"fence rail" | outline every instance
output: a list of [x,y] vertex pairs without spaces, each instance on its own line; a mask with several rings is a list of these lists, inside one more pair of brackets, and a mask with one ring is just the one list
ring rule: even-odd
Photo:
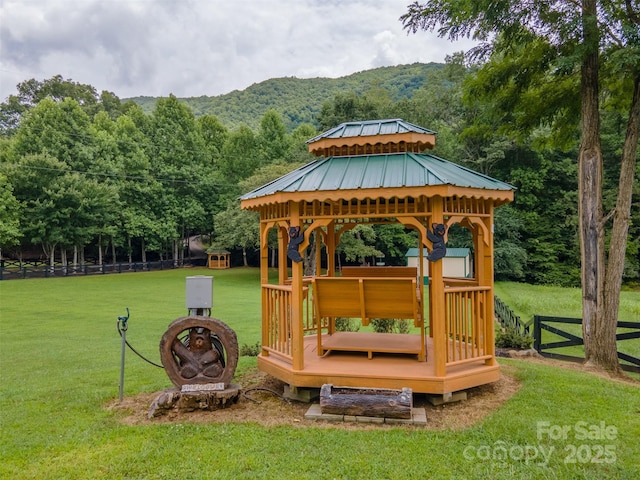
[[[582,337],[576,334],[577,332],[570,332],[549,324],[581,325],[583,320],[576,318],[552,317],[538,315],[534,315],[534,347],[542,356],[577,362],[585,360],[582,357],[560,353],[550,352],[554,349],[584,345],[584,341]],[[635,339],[640,339],[640,322],[633,322],[617,321],[617,329],[629,329],[634,331],[629,332],[619,333],[615,336],[618,342]],[[640,373],[640,358],[618,351],[618,359],[628,363],[620,363],[621,368],[626,371]],[[542,343],[542,332],[543,330],[551,333],[564,339],[564,340]]]
[[178,262],[173,260],[164,260],[162,261],[141,262],[125,263],[121,262],[117,263],[99,265],[87,264],[74,266],[70,265],[65,266],[59,265],[41,265],[30,263],[15,264],[15,263],[8,264],[4,263],[0,267],[0,280],[6,280],[36,278],[65,277],[70,276],[93,275],[159,270],[179,268],[189,264],[189,262],[185,261]]
[[517,332],[517,333],[523,336],[532,336],[531,327],[533,321],[525,322],[517,315],[503,302],[496,296],[494,296],[494,309],[495,317],[504,328],[513,327]]

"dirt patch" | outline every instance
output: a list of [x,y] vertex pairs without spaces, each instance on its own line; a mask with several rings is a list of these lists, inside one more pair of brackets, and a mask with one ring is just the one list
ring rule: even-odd
[[[212,411],[177,412],[171,411],[165,415],[151,419],[147,418],[150,405],[160,392],[142,394],[124,398],[122,404],[116,400],[107,405],[108,409],[121,412],[123,423],[131,425],[162,423],[201,423],[250,422],[269,427],[281,425],[298,426],[311,426],[350,429],[393,428],[389,425],[349,423],[331,423],[305,419],[304,415],[311,404],[283,400],[284,383],[268,375],[254,369],[233,381],[243,386],[243,392],[237,403],[228,408]],[[495,383],[473,388],[467,391],[468,399],[464,401],[437,406],[431,405],[424,394],[414,394],[414,406],[425,408],[427,416],[427,426],[413,427],[435,430],[458,430],[467,428],[477,423],[497,409],[507,400],[517,392],[520,387],[519,381],[512,375],[513,369],[509,366],[502,366],[500,379]]]

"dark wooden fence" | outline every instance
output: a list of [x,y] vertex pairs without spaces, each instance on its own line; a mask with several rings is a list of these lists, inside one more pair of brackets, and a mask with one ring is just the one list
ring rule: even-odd
[[501,325],[506,328],[511,327],[515,329],[521,336],[532,336],[531,327],[532,321],[526,322],[522,321],[520,317],[515,314],[509,307],[496,296],[494,296],[494,313],[496,318]]
[[[581,335],[582,330],[574,327],[574,332],[569,332],[551,324],[578,325],[582,325],[582,320],[575,318],[552,317],[535,315],[533,323],[534,325],[534,347],[542,356],[578,362],[583,361],[584,357],[576,356],[553,352],[551,350],[568,347],[581,346],[585,344]],[[640,322],[632,322],[618,321],[617,326],[618,329],[627,329],[632,330],[615,335],[618,342],[635,339],[640,339]],[[620,365],[623,370],[640,373],[640,358],[635,357],[618,351],[618,357],[621,361]],[[564,339],[548,343],[542,343],[542,330],[550,332]]]
[[40,262],[13,262],[3,261],[0,265],[0,280],[35,278],[61,277],[87,275],[95,275],[160,270],[179,268],[189,264],[188,261],[177,262],[173,260],[163,260],[159,261],[125,263],[121,262],[117,263],[97,265],[95,264],[88,264],[73,266],[69,265],[65,266],[59,265],[50,266]]

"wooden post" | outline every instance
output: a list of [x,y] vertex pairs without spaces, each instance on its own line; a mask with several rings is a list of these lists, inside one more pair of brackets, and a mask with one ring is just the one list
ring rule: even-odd
[[315,270],[314,268],[315,275],[321,275],[322,257],[321,259],[322,245],[322,228],[318,227],[314,233],[315,237],[315,246],[316,250],[315,261]]
[[335,225],[335,221],[333,221],[327,225],[326,243],[327,259],[327,276],[335,276],[335,258],[336,242]]
[[[496,365],[495,354],[494,323],[494,262],[493,247],[494,217],[494,209],[492,201],[487,200],[490,217],[487,219],[483,219],[488,228],[485,230],[488,234],[489,238],[482,242],[484,249],[483,255],[484,263],[484,274],[481,280],[482,284],[491,288],[486,294],[487,296],[485,304],[484,318],[485,322],[485,354],[489,354],[493,356],[484,363],[490,365]],[[480,235],[484,235],[481,230]]]
[[[292,262],[292,283],[291,308],[291,334],[293,365],[293,370],[304,370],[304,357],[303,320],[303,262]],[[300,226],[299,203],[295,202],[290,202],[291,227]]]
[[288,236],[282,226],[278,224],[277,226],[278,244],[278,265],[279,281],[279,285],[284,285],[288,278],[287,263],[287,258],[286,254],[288,245]]
[[[443,268],[442,270],[443,260],[434,262],[430,262],[429,269],[431,279],[429,288],[430,294],[430,299],[431,323],[433,331],[433,336],[435,368],[435,375],[441,377],[446,376],[446,360],[448,345],[445,328],[445,304],[444,291]],[[432,212],[431,223],[444,223],[443,212],[443,199],[439,195],[432,198]],[[430,224],[427,228],[431,228]]]
[[[268,322],[267,315],[268,309],[267,304],[268,300],[262,285],[268,284],[268,244],[267,225],[261,221],[260,226],[260,236],[261,240],[260,251],[260,268],[262,317],[261,342],[263,347],[268,345]],[[264,347],[262,351],[262,356],[268,356],[269,352]]]

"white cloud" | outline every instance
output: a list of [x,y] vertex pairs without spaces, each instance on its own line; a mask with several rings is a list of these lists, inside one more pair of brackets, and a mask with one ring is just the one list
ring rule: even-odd
[[164,96],[172,93],[178,96],[220,95],[271,78],[288,76],[309,77],[320,76],[337,77],[375,67],[417,62],[444,61],[445,54],[469,48],[470,42],[453,44],[424,32],[409,35],[403,30],[399,18],[406,10],[407,0],[122,0],[0,0],[0,101],[15,92],[15,84],[31,78],[46,79],[58,74],[78,82],[92,84],[98,91],[110,90],[122,98],[139,95]]

